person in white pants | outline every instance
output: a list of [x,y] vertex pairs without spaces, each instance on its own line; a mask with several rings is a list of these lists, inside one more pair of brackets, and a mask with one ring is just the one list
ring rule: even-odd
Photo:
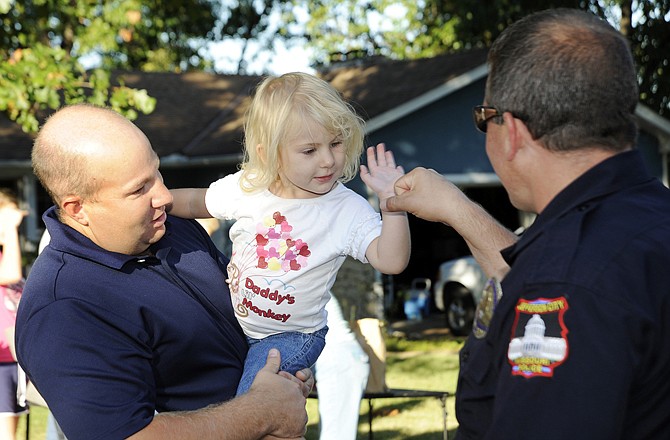
[[318,394],[318,404],[320,420],[320,440],[355,440],[357,435],[360,402],[368,381],[369,369],[369,360],[343,316],[339,303],[333,294],[331,300],[327,303],[326,308],[328,314],[327,323],[329,330],[327,334],[325,347],[315,365],[315,370]]

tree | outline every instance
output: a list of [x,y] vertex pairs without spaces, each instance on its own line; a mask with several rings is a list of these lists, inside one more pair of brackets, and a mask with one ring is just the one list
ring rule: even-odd
[[559,6],[578,7],[580,0],[537,1],[533,0],[494,0],[473,2],[465,0],[356,0],[318,0],[306,2],[310,15],[306,33],[315,52],[315,63],[327,66],[332,61],[381,55],[396,59],[413,59],[431,57],[442,53],[455,52],[476,47],[488,47],[495,38],[507,25],[532,11]]
[[[238,42],[242,48],[237,64],[236,73],[241,74],[247,74],[247,60],[256,56],[263,51],[273,52],[273,42],[277,39],[291,39],[292,35],[289,24],[296,20],[292,12],[293,3],[289,0],[240,0],[233,2],[224,19],[221,33],[223,38],[230,38]],[[255,42],[259,46],[255,53],[250,56],[250,42]],[[284,22],[288,25],[280,25]]]
[[658,110],[659,114],[670,120],[670,0],[648,1],[639,0],[633,15],[638,15],[636,24],[632,27],[629,35],[638,67],[641,100],[652,109]]
[[410,59],[430,57],[440,54],[490,46],[494,39],[511,23],[532,12],[548,8],[567,7],[588,10],[608,20],[629,38],[637,64],[641,101],[670,119],[670,26],[670,0],[491,0],[481,1],[459,0],[327,0],[308,1],[295,0],[309,9],[310,17],[306,30],[309,43],[315,54],[314,59],[316,65],[327,65],[333,62],[379,55],[397,59]]
[[[85,101],[100,105],[108,105],[132,119],[136,118],[138,112],[151,113],[156,101],[143,90],[132,89],[121,84],[111,86],[110,69],[139,68],[145,70],[175,70],[192,66],[201,67],[204,62],[190,42],[190,38],[204,36],[213,28],[217,11],[210,1],[158,0],[150,3],[137,0],[114,0],[110,1],[80,0],[75,2],[66,0],[0,0],[0,43],[4,49],[0,61],[0,109],[29,133],[38,129],[37,114],[43,110],[57,108],[61,105]],[[82,58],[96,56],[99,67],[88,72],[82,65]]]
[[[0,54],[0,109],[29,132],[37,131],[39,112],[66,104],[86,101],[100,105],[108,105],[131,119],[137,117],[137,112],[151,113],[156,103],[145,91],[126,87],[122,83],[112,84],[111,72],[115,70],[171,71],[176,72],[193,69],[213,70],[213,63],[206,48],[208,43],[228,38],[240,41],[246,48],[250,40],[262,41],[262,48],[268,50],[274,37],[290,37],[285,28],[277,36],[270,22],[270,14],[281,14],[285,20],[292,21],[291,0],[77,0],[0,0],[0,40],[3,50]],[[236,73],[245,73],[246,50],[242,52]],[[96,67],[87,70],[83,64]]]
[[[327,67],[330,63],[374,56],[384,56],[396,59],[417,58],[430,56],[428,49],[416,54],[413,48],[414,39],[421,34],[423,25],[420,19],[420,8],[418,3],[409,1],[369,0],[321,0],[309,1],[295,0],[307,9],[310,17],[306,25],[305,36],[314,52],[314,65]],[[443,42],[440,46],[441,53],[448,45]]]

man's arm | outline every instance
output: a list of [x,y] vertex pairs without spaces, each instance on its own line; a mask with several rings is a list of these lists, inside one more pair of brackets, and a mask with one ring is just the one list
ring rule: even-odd
[[395,186],[396,195],[385,200],[388,211],[407,211],[420,218],[430,221],[441,222],[454,228],[465,240],[473,255],[487,275],[501,280],[510,269],[500,254],[500,250],[515,243],[518,237],[499,223],[479,205],[472,201],[454,185],[435,171],[422,168],[416,168],[396,181]]
[[[166,377],[182,374],[188,377],[173,379],[158,385],[153,360],[162,353],[171,358],[176,351],[156,351],[150,343],[153,339],[135,325],[127,325],[128,332],[119,331],[124,317],[131,314],[132,308],[99,309],[82,300],[64,299],[44,307],[41,301],[23,302],[19,308],[17,334],[18,360],[45,398],[68,438],[90,438],[94,434],[108,438],[177,438],[181,439],[234,438],[262,438],[265,433],[281,432],[282,426],[293,426],[299,422],[304,430],[304,397],[314,383],[310,371],[296,373],[300,380],[283,372],[276,374],[280,359],[272,359],[270,373],[259,373],[253,392],[243,399],[226,401],[233,396],[242,363],[234,352],[220,360],[217,355],[212,363],[176,357],[172,367],[159,368],[158,372]],[[169,302],[178,305],[172,311],[161,309],[160,316],[172,321],[181,315],[193,316],[200,306],[188,298],[175,297]],[[222,335],[210,333],[211,326],[196,327],[208,338],[194,338],[187,345],[197,352],[218,346],[202,342]],[[24,300],[34,298],[30,294],[45,288],[42,281],[50,277],[51,272],[37,269],[31,273],[33,285]],[[179,393],[174,395],[175,403],[171,405],[166,394],[173,383],[182,390],[202,395],[184,399]],[[191,381],[189,376],[201,373],[197,366],[204,366],[204,373],[211,379],[224,381],[211,384],[211,392],[207,391],[207,383]],[[214,425],[218,430],[213,433],[191,429],[194,424],[210,428]],[[208,410],[178,412],[176,408],[203,408],[209,404]],[[167,410],[156,415],[153,409],[171,407],[175,412],[169,415]],[[177,330],[163,329],[169,334],[168,343],[178,335]],[[224,372],[215,374],[206,371],[219,366]],[[235,350],[236,344],[224,344],[221,349]],[[281,434],[285,438],[299,438],[299,434]],[[180,434],[184,431],[197,433],[199,437]],[[217,402],[226,402],[217,410]],[[238,433],[247,437],[231,437]],[[184,328],[195,328],[185,323]],[[287,425],[269,425],[281,422]],[[160,318],[156,314],[152,322]]]
[[305,407],[306,397],[312,387],[314,380],[309,370],[298,372],[305,380],[301,380],[284,372],[278,374],[280,362],[279,352],[271,349],[266,365],[257,375],[248,393],[221,404],[215,405],[199,410],[184,412],[174,412],[157,414],[148,426],[128,438],[134,440],[147,440],[171,438],[178,438],[184,440],[252,440],[261,438],[294,439],[302,438],[306,430],[307,416]]

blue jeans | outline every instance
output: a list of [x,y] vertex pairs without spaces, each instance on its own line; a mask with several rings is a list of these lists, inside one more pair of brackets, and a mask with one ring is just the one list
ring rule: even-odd
[[46,436],[46,440],[67,440],[64,434],[60,428],[52,413],[49,411],[47,421]]
[[272,335],[261,339],[248,338],[249,348],[244,367],[244,371],[237,390],[237,395],[241,395],[248,391],[256,375],[266,364],[268,352],[272,348],[279,349],[281,356],[280,370],[293,374],[302,369],[312,367],[321,353],[325,345],[325,337],[328,330],[327,326],[313,333],[289,332]]

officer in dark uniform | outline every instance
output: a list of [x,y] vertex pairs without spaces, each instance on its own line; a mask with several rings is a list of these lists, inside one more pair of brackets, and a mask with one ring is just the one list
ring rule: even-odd
[[[485,105],[475,107],[475,123],[486,134],[487,153],[513,204],[520,210],[539,214],[519,240],[434,171],[417,168],[398,181],[395,198],[388,200],[388,207],[452,225],[466,240],[483,269],[492,277],[476,315],[473,331],[461,353],[461,365],[457,393],[458,439],[670,439],[670,351],[667,347],[670,336],[670,191],[646,171],[640,152],[634,150],[637,133],[634,117],[638,94],[632,57],[626,40],[605,22],[584,11],[557,9],[536,13],[512,25],[497,39],[490,51]],[[440,207],[428,201],[442,199]]]

